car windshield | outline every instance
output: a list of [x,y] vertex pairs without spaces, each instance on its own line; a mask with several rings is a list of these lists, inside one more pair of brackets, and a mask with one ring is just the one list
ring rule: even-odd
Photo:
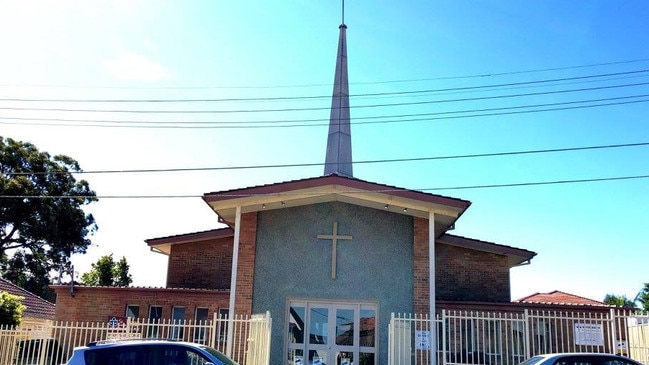
[[520,365],[533,365],[539,362],[544,358],[540,356],[535,356],[533,357],[532,357],[519,364]]
[[221,352],[211,347],[202,345],[201,344],[200,348],[208,352],[219,359],[223,364],[228,365],[238,365],[238,364]]

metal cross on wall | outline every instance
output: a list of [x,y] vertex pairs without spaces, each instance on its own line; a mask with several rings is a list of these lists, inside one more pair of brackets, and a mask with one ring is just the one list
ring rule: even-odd
[[332,269],[331,278],[334,279],[336,278],[336,260],[337,240],[351,240],[353,237],[350,235],[338,235],[338,231],[337,222],[333,222],[333,234],[329,235],[317,235],[317,239],[325,239],[332,240],[332,250],[331,267]]

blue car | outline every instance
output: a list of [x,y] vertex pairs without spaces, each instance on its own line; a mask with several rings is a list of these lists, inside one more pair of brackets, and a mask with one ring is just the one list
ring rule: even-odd
[[237,365],[237,363],[220,352],[208,346],[194,343],[163,340],[152,340],[138,339],[136,340],[118,340],[97,342],[75,348],[71,357],[66,364],[71,365],[172,365]]

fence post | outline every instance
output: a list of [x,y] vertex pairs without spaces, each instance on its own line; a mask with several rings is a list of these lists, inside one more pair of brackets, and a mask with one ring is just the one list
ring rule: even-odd
[[610,339],[610,343],[611,349],[613,352],[617,354],[617,331],[615,310],[611,307],[610,312],[611,325],[610,330],[611,334],[609,335]]
[[218,332],[219,321],[217,319],[218,312],[217,314],[216,310],[213,314],[211,331],[209,331],[209,337],[208,342],[210,347],[214,348],[218,348],[216,346],[216,339]]
[[447,356],[446,352],[447,346],[447,338],[446,317],[446,309],[442,309],[441,325],[442,335],[442,365],[446,365],[447,361]]
[[524,313],[524,327],[525,347],[525,359],[529,359],[531,357],[531,353],[530,346],[531,348],[530,339],[530,329],[529,310],[525,308]]

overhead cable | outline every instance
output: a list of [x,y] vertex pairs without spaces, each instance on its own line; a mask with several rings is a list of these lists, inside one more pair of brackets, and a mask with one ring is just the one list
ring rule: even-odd
[[[536,186],[566,184],[586,183],[629,180],[644,179],[649,178],[649,175],[637,175],[596,178],[561,180],[529,182],[496,184],[473,185],[442,187],[437,187],[418,189],[400,189],[396,188],[374,189],[364,191],[352,190],[348,191],[342,190],[339,193],[369,194],[399,192],[404,190],[408,190],[424,192],[430,191],[453,190],[481,189]],[[186,195],[105,195],[93,197],[99,199],[153,199],[186,198],[201,198],[205,195],[188,194]],[[0,199],[85,199],[89,196],[61,195],[0,195]],[[219,197],[229,197],[233,198],[274,195],[275,196],[279,193],[273,193],[265,194],[261,193],[255,194],[233,193],[219,193]],[[316,195],[321,194],[316,192],[282,192],[281,194],[286,196],[295,195]]]
[[[354,165],[365,164],[409,162],[460,159],[520,155],[550,153],[582,151],[591,150],[608,149],[649,146],[649,142],[638,142],[636,143],[615,144],[573,147],[533,150],[512,151],[472,154],[439,156],[391,159],[380,159],[355,161]],[[243,165],[239,166],[175,168],[151,169],[109,170],[98,170],[67,172],[63,171],[45,172],[41,171],[21,172],[9,172],[3,174],[9,176],[44,175],[69,174],[111,174],[134,173],[158,173],[181,172],[216,171],[229,170],[238,170],[303,167],[323,166],[328,163],[297,163],[295,164]]]

